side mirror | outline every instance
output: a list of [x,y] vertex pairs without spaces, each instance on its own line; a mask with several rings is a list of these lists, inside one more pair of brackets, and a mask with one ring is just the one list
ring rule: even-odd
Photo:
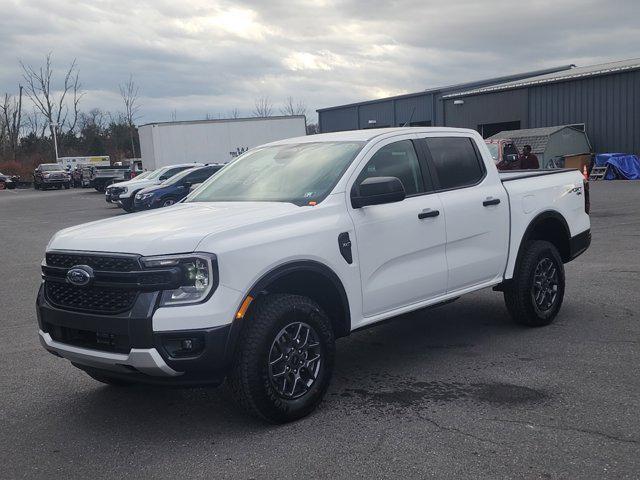
[[190,189],[192,185],[192,182],[186,181],[184,182],[183,182],[181,186],[186,189]]
[[512,163],[518,160],[518,155],[514,154],[510,154],[506,155],[506,161],[510,163]]
[[190,193],[196,189],[201,185],[201,183],[197,183],[195,184],[191,184],[189,188],[189,193]]
[[405,190],[401,181],[396,177],[371,177],[366,179],[358,186],[357,191],[352,191],[351,197],[351,201],[353,208],[360,208],[366,206],[383,204],[397,202],[404,200],[406,196]]

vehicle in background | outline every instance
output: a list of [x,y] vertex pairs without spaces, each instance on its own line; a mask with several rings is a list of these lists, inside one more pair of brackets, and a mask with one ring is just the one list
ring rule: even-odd
[[485,142],[488,148],[492,158],[495,164],[499,170],[509,170],[514,168],[509,168],[510,165],[518,165],[519,152],[516,146],[512,140],[508,139],[493,140],[485,139]]
[[196,167],[182,171],[158,185],[145,188],[135,194],[134,207],[137,211],[170,206],[178,202],[188,195],[192,186],[203,183],[222,168],[225,165],[219,164],[214,164],[201,167]]
[[141,190],[150,186],[157,185],[170,178],[181,171],[198,166],[202,166],[202,164],[194,163],[185,163],[187,164],[174,165],[161,168],[154,171],[143,178],[138,177],[128,181],[117,183],[108,187],[105,191],[105,200],[109,203],[116,203],[127,212],[131,212],[135,211],[135,207],[134,202],[136,193]]
[[3,175],[5,174],[0,173],[0,189],[15,189],[20,178],[19,176]]
[[142,163],[146,169],[154,169],[173,164],[191,161],[204,164],[219,163],[226,163],[251,148],[273,141],[306,135],[306,121],[304,116],[274,116],[266,118],[247,118],[165,122],[138,126]]
[[87,165],[92,166],[110,166],[111,162],[109,156],[80,156],[78,157],[59,157],[57,160],[58,163],[62,164],[64,168],[68,170],[70,169],[72,170],[78,167],[82,168],[82,167]]
[[48,164],[39,164],[34,171],[34,188],[44,190],[48,188],[68,189],[70,188],[71,176],[60,163],[50,163]]
[[[42,266],[43,280],[37,299],[39,339],[46,350],[66,359],[101,383],[120,385],[142,383],[183,385],[228,383],[237,403],[259,418],[278,424],[311,414],[326,393],[334,369],[335,339],[406,313],[449,302],[485,287],[503,292],[507,310],[516,323],[534,328],[551,324],[560,311],[565,293],[565,265],[584,252],[591,242],[588,185],[578,170],[499,172],[481,136],[473,130],[437,127],[361,130],[290,139],[255,148],[222,169],[177,206],[94,222],[61,230],[49,241]],[[411,337],[411,325],[397,330]],[[542,335],[527,335],[529,343]]]
[[91,166],[90,169],[89,185],[99,192],[104,192],[107,186],[113,183],[125,181],[130,179],[130,170],[129,166],[99,166],[101,167]]

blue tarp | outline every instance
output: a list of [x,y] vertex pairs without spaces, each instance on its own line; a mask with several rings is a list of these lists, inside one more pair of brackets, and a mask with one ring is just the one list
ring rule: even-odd
[[609,166],[605,179],[609,180],[618,179],[640,179],[640,158],[635,155],[620,153],[606,153],[596,155],[595,162],[595,166]]

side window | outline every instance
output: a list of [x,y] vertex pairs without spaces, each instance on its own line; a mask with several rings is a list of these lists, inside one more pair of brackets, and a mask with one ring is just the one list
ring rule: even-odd
[[196,171],[188,175],[184,180],[193,183],[191,184],[201,183],[210,177],[214,171],[213,169],[209,168],[204,168]]
[[408,140],[404,140],[384,146],[372,157],[356,179],[356,185],[360,185],[361,182],[370,177],[395,177],[399,178],[403,185],[407,196],[421,193],[425,191],[422,175],[419,162],[412,141]]
[[432,138],[425,138],[425,140],[433,162],[440,185],[442,189],[458,188],[475,184],[484,176],[484,167],[481,160],[478,156],[470,138],[462,137],[452,137]]
[[160,177],[164,179],[168,179],[170,178],[181,171],[184,170],[190,167],[176,167],[168,170]]

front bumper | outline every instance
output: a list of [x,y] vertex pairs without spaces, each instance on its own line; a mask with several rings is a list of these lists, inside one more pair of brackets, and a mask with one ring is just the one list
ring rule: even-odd
[[[223,381],[230,366],[239,329],[238,322],[217,327],[153,332],[152,320],[158,298],[158,292],[140,293],[131,309],[121,314],[103,315],[56,308],[47,299],[42,285],[37,296],[37,309],[40,341],[46,350],[70,361],[75,366],[83,370],[105,374],[134,382],[165,385],[193,385],[218,384]],[[201,347],[191,355],[172,355],[170,344],[181,339],[194,339]]]

